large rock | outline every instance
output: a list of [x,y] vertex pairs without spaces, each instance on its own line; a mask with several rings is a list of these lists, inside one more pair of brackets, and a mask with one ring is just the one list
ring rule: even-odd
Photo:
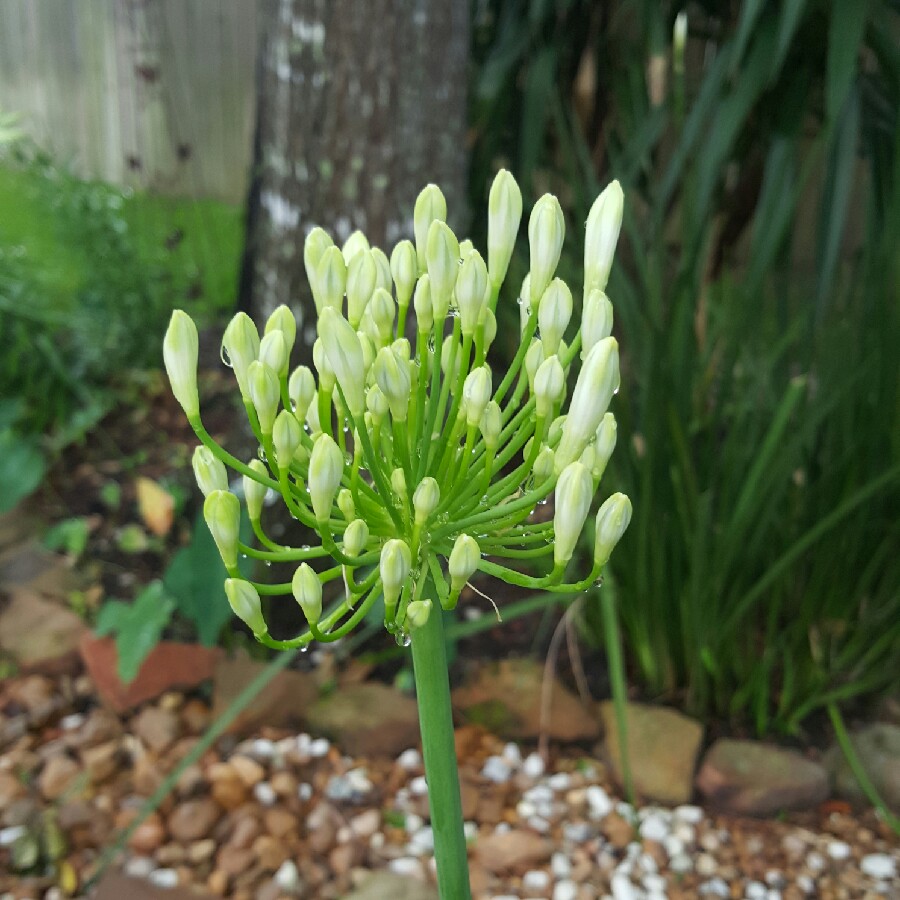
[[[688,803],[692,794],[694,773],[703,736],[703,725],[674,710],[658,706],[629,703],[626,709],[627,745],[634,789],[643,798],[660,802],[675,804]],[[604,728],[604,751],[613,775],[621,786],[624,782],[619,734],[614,703],[605,700],[600,706],[600,714]]]
[[[865,728],[851,737],[851,742],[863,768],[885,803],[896,812],[900,814],[900,725],[885,723],[876,723]],[[863,802],[866,798],[840,747],[836,745],[826,753],[824,761],[831,777],[835,792],[840,796],[856,802]]]
[[[469,682],[453,691],[453,703],[469,723],[481,725],[506,739],[523,740],[538,738],[542,731],[540,718],[544,678],[544,665],[530,659],[507,659],[480,668]],[[592,710],[554,678],[552,684],[550,715],[545,725],[549,739],[561,741],[593,740],[600,734],[600,724]]]
[[484,837],[479,837],[475,845],[475,856],[488,871],[495,873],[518,871],[535,867],[543,864],[549,859],[554,849],[552,842],[532,831],[523,829],[515,829],[504,832],[495,832]]
[[81,656],[102,701],[115,712],[125,712],[174,688],[191,688],[212,677],[216,663],[221,655],[221,650],[193,644],[162,642],[156,645],[144,661],[135,680],[126,685],[119,679],[117,669],[117,653],[114,639],[97,637],[86,631],[80,641]]
[[763,816],[776,814],[784,810],[795,810],[813,807],[825,800],[829,793],[828,775],[824,767],[804,758],[798,753],[767,744],[745,740],[719,739],[707,752],[696,780],[697,788],[709,804],[721,810],[744,815]]
[[[235,719],[229,727],[229,733],[241,736],[247,735],[262,727],[297,727],[305,722],[310,707],[318,696],[318,690],[311,675],[302,672],[281,670],[277,673]],[[265,664],[253,661],[242,654],[231,658],[222,658],[215,667],[214,678],[212,719],[216,720],[227,711],[234,700],[245,688],[267,668]]]
[[61,603],[46,599],[30,589],[20,588],[13,591],[9,601],[0,613],[0,649],[10,654],[23,671],[53,674],[72,673],[80,669],[78,649],[80,639],[86,628],[79,616]]
[[417,707],[414,700],[382,684],[373,682],[347,686],[320,700],[310,708],[307,723],[311,731],[331,738],[342,750],[351,755],[375,756],[380,755],[394,756],[419,742],[419,729]]

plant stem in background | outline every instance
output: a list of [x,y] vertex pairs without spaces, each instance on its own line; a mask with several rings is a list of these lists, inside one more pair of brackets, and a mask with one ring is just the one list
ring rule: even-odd
[[634,804],[635,799],[630,762],[627,729],[627,687],[625,677],[620,633],[614,597],[608,592],[601,592],[601,605],[604,637],[611,688],[618,733],[624,792],[629,803]]
[[412,653],[422,741],[440,896],[446,900],[465,900],[471,896],[452,717],[448,671],[445,655],[442,613],[437,596],[430,581],[425,592],[431,592],[434,606],[426,624],[412,632]]

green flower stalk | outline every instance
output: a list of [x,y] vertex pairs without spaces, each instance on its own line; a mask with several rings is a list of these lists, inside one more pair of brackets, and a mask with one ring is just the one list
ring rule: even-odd
[[[339,248],[321,228],[312,229],[304,246],[304,262],[317,312],[313,367],[289,368],[298,325],[287,306],[273,312],[261,337],[249,317],[238,313],[224,332],[221,356],[233,368],[250,425],[260,445],[259,457],[243,463],[213,441],[202,424],[197,386],[197,331],[185,312],[175,311],[163,347],[171,387],[201,442],[192,462],[205,501],[204,515],[227,568],[226,597],[262,644],[280,650],[340,639],[382,607],[385,628],[403,645],[412,645],[441,896],[455,900],[469,896],[442,631],[444,613],[455,608],[468,581],[479,573],[522,587],[577,594],[593,586],[631,518],[631,503],[619,493],[600,504],[595,523],[593,564],[573,576],[567,575],[617,437],[615,420],[608,407],[619,385],[619,355],[606,288],[622,217],[622,190],[615,181],[598,197],[587,220],[584,279],[577,296],[556,274],[566,228],[557,198],[547,194],[536,203],[529,218],[530,269],[519,294],[521,342],[510,365],[492,368],[488,356],[497,328],[496,307],[522,220],[522,195],[512,175],[502,170],[490,190],[487,261],[469,241],[460,241],[446,223],[447,205],[437,186],[425,187],[414,206],[415,242],[401,241],[388,256],[357,231]],[[275,543],[264,530],[265,496],[279,496],[294,518],[318,537],[300,548]],[[294,596],[309,627],[295,636],[272,636],[264,617],[260,596]],[[274,584],[245,580],[236,567],[239,555],[296,566],[291,583]],[[243,494],[258,546],[239,541],[240,500],[228,487],[227,468],[242,476]],[[533,516],[539,503],[555,497],[553,520]]]

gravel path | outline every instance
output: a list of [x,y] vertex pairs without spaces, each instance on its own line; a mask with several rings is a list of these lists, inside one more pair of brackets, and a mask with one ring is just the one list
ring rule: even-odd
[[[716,817],[695,806],[633,808],[617,796],[602,764],[561,751],[548,765],[530,749],[503,743],[479,729],[464,728],[457,733],[474,892],[477,898],[565,900],[695,898],[900,898],[900,845],[871,813],[854,814],[838,804],[784,822]],[[226,737],[183,773],[173,794],[136,832],[122,861],[125,872],[162,888],[193,885],[214,895],[251,900],[342,897],[360,885],[369,870],[384,870],[429,884],[433,875],[433,842],[419,752],[411,748],[394,759],[348,758],[327,740],[303,734],[266,730],[241,743]],[[98,853],[135,814],[142,801],[193,746],[210,719],[204,702],[171,693],[122,721],[95,705],[89,680],[30,678],[7,681],[0,695],[0,900],[52,900],[81,895],[79,887],[94,869]]]

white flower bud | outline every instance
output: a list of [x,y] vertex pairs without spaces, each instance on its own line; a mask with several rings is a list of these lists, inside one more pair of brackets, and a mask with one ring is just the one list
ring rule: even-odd
[[534,393],[535,378],[538,369],[545,359],[543,345],[540,339],[533,341],[526,352],[524,359],[524,366],[530,391]]
[[337,498],[337,505],[345,519],[349,522],[353,521],[356,517],[356,512],[352,492],[347,488],[343,488],[338,491]]
[[557,451],[556,463],[558,472],[581,455],[584,448],[595,433],[619,384],[619,368],[618,345],[614,338],[610,337],[599,341],[589,352],[578,375]]
[[316,394],[316,384],[312,371],[306,366],[300,365],[293,371],[288,382],[288,393],[293,405],[293,410],[299,421],[304,421],[309,406]]
[[684,59],[685,49],[688,31],[688,22],[686,10],[682,9],[676,16],[673,28],[673,45],[672,49],[673,63],[673,70],[677,73],[683,73],[684,69]]
[[[362,415],[365,409],[365,367],[362,347],[356,332],[350,323],[338,312],[330,308],[325,308],[319,316],[318,329],[322,346],[330,368],[334,373],[350,412],[354,418]],[[354,261],[365,258],[365,253],[359,253]]]
[[203,509],[204,517],[224,563],[229,572],[237,566],[240,519],[240,504],[238,498],[231,492],[224,490],[217,490],[210,493],[205,500]]
[[[266,485],[244,474],[242,478],[243,492],[250,520],[258,521],[261,516],[264,501],[269,489]],[[266,467],[259,459],[253,459],[248,464],[248,468],[263,478],[269,476]]]
[[264,435],[271,434],[278,408],[280,397],[280,390],[278,377],[271,367],[258,361],[253,361],[248,368],[248,383],[251,399],[259,420],[260,427]]
[[[441,360],[441,369],[444,377],[450,379],[451,393],[455,396],[456,388],[456,384],[462,364],[462,351],[461,344],[457,341],[455,343],[456,351],[453,355],[454,341],[452,334],[448,334],[444,339],[442,343]],[[450,368],[451,354],[453,357],[453,371],[450,373]]]
[[411,631],[419,629],[425,626],[432,612],[432,602],[429,598],[425,600],[412,600],[407,607],[406,616],[406,624]]
[[450,576],[450,587],[453,592],[459,593],[478,568],[481,558],[480,547],[474,538],[466,534],[460,534],[455,542],[448,560],[448,572]]
[[617,437],[617,425],[614,415],[607,411],[598,427],[594,444],[595,451],[592,469],[592,476],[595,482],[599,482],[603,475],[616,445]]
[[408,363],[398,358],[396,353],[389,347],[384,347],[378,352],[373,368],[376,382],[388,401],[392,417],[399,422],[406,422],[411,389],[411,381]]
[[235,615],[245,623],[255,635],[264,635],[267,631],[267,627],[262,613],[260,597],[253,585],[243,579],[229,578],[225,580],[224,587],[227,599]]
[[357,336],[360,342],[363,358],[363,367],[365,376],[367,380],[376,356],[377,350],[373,341],[369,335],[362,331],[357,331]]
[[282,373],[286,375],[289,361],[287,345],[283,333],[279,330],[274,330],[264,335],[260,343],[259,356],[259,362],[266,364],[280,377]]
[[222,341],[222,357],[227,359],[234,372],[244,402],[251,400],[248,380],[250,364],[257,360],[260,348],[260,341],[257,329],[251,318],[242,312],[234,316],[225,330]]
[[300,425],[293,413],[287,410],[282,410],[276,417],[272,432],[272,438],[277,461],[280,468],[289,470],[294,456],[302,441],[302,430]]
[[173,393],[190,420],[199,415],[199,398],[197,386],[198,348],[198,333],[193,321],[183,310],[175,310],[172,314],[164,339],[163,348],[165,366]]
[[485,410],[487,405],[491,398],[492,388],[491,372],[487,366],[480,366],[472,371],[465,379],[463,387],[463,401],[467,423],[471,427],[477,427]]
[[446,221],[447,213],[446,201],[440,189],[435,184],[429,184],[420,193],[417,198],[414,209],[414,230],[419,272],[425,271],[426,265],[426,248],[430,226],[434,220]]
[[394,333],[395,303],[389,292],[382,288],[377,288],[373,295],[368,309],[375,331],[376,344],[379,348],[388,345],[392,341]]
[[573,301],[571,292],[566,284],[560,278],[555,278],[545,291],[540,303],[538,313],[538,323],[545,352],[548,356],[559,352],[559,347],[572,315],[573,307]]
[[416,315],[418,332],[431,332],[434,322],[434,315],[430,287],[430,279],[427,273],[420,277],[416,283],[414,298],[413,302]]
[[460,262],[464,261],[468,256],[471,253],[475,250],[473,242],[469,239],[464,239],[459,244]]
[[312,507],[317,519],[320,523],[326,521],[330,516],[333,502],[343,474],[344,460],[340,448],[328,434],[322,433],[316,438],[310,458],[308,478],[308,485]]
[[598,289],[593,289],[586,297],[583,305],[581,330],[582,342],[581,358],[583,361],[588,352],[601,340],[610,336],[613,324],[613,306],[604,292]]
[[302,610],[307,622],[311,625],[317,625],[322,617],[322,583],[319,578],[308,563],[300,563],[291,580],[291,592]]
[[483,308],[484,318],[484,338],[485,354],[491,346],[496,338],[497,330],[497,322],[495,313],[488,307]]
[[214,490],[228,490],[228,477],[224,463],[206,446],[201,445],[196,447],[192,457],[192,466],[196,481],[204,497],[208,496]]
[[[264,333],[268,334],[274,331],[280,331],[284,338],[288,360],[296,339],[297,323],[293,313],[289,307],[282,304],[275,309],[269,317],[265,326]],[[288,361],[286,362],[283,370],[277,370],[280,377],[287,374]]]
[[357,253],[350,262],[347,268],[346,290],[348,310],[347,315],[350,324],[354,330],[358,329],[364,312],[377,286],[378,278],[378,268],[373,252],[366,250]]
[[546,193],[534,206],[530,217],[528,231],[530,251],[530,303],[536,307],[554,275],[559,260],[565,232],[565,225],[562,210],[556,197]]
[[548,431],[547,442],[551,447],[555,447],[559,442],[561,438],[563,428],[567,419],[567,415],[560,415],[553,420]]
[[312,402],[308,407],[305,420],[311,435],[314,439],[322,433],[322,429],[319,414],[318,402]]
[[316,625],[320,621],[322,610],[322,585],[317,574],[305,561],[296,570],[293,576],[291,585],[293,595],[300,607],[309,625]]
[[387,608],[396,605],[411,568],[411,553],[409,547],[402,539],[391,539],[386,542],[382,549],[379,566],[383,589],[384,601]]
[[317,290],[316,285],[318,265],[326,249],[334,246],[332,238],[321,228],[317,226],[310,231],[304,243],[304,265],[308,281],[314,296]]
[[434,511],[440,502],[440,489],[438,483],[433,477],[427,476],[418,485],[413,496],[413,506],[415,513],[415,523],[421,526]]
[[393,285],[389,259],[381,248],[377,247],[373,247],[371,251],[375,260],[377,273],[376,282],[376,287],[380,287],[386,290],[390,293]]
[[326,249],[319,261],[316,273],[316,283],[312,290],[317,313],[321,313],[323,308],[332,307],[340,311],[342,307],[347,280],[347,270],[344,258],[340,250],[333,246]]
[[393,249],[390,259],[390,269],[396,289],[398,306],[407,307],[416,285],[418,276],[418,266],[415,248],[411,241],[405,240],[398,243]]
[[376,383],[368,389],[366,400],[367,408],[373,420],[376,424],[380,425],[389,412],[389,405],[388,400],[384,393]]
[[622,493],[614,493],[601,506],[597,513],[594,552],[594,562],[596,566],[602,566],[606,564],[614,548],[621,538],[630,523],[632,515],[632,505],[630,499]]
[[341,251],[345,262],[348,267],[357,254],[361,252],[370,250],[370,244],[364,233],[359,230],[352,232],[343,245]]
[[[330,397],[337,382],[336,373],[332,367],[321,338],[320,337],[315,340],[312,350],[313,362],[319,377],[319,384],[320,390],[324,391]],[[323,312],[327,309],[332,307],[324,307]]]
[[491,283],[498,289],[505,277],[518,234],[523,210],[521,191],[513,176],[506,169],[501,169],[495,177],[490,191],[488,205],[488,267]]
[[537,416],[543,418],[547,417],[551,414],[554,405],[561,400],[565,389],[565,374],[558,356],[554,355],[544,361],[538,369],[534,378],[534,386],[535,404]]
[[491,400],[486,405],[480,421],[479,426],[486,448],[490,451],[495,451],[499,445],[500,436],[502,428],[502,414],[499,406],[495,401]]
[[352,557],[356,557],[362,554],[365,548],[369,538],[369,531],[367,523],[362,519],[357,518],[350,522],[344,533],[343,542],[343,551],[345,555]]
[[539,452],[535,460],[533,471],[536,483],[539,484],[549,478],[554,473],[555,459],[555,454],[551,447],[545,445]]
[[393,492],[401,501],[405,503],[407,496],[407,486],[405,474],[402,468],[397,467],[391,472],[390,481]]
[[485,294],[487,287],[487,268],[482,257],[478,252],[473,250],[465,260],[459,270],[456,286],[456,294],[460,317],[461,331],[464,337],[474,335],[481,313],[485,305]]
[[612,264],[615,249],[621,228],[624,203],[624,196],[619,182],[615,179],[595,200],[588,217],[586,228],[584,266],[584,292],[586,296],[594,289],[605,290]]
[[586,467],[576,460],[566,466],[560,474],[555,491],[554,538],[554,566],[565,565],[572,557],[577,541],[589,512],[593,495],[593,486],[590,473]]
[[451,229],[443,221],[435,220],[429,230],[426,249],[427,269],[429,274],[434,316],[437,321],[442,321],[447,315],[459,270],[459,244]]

